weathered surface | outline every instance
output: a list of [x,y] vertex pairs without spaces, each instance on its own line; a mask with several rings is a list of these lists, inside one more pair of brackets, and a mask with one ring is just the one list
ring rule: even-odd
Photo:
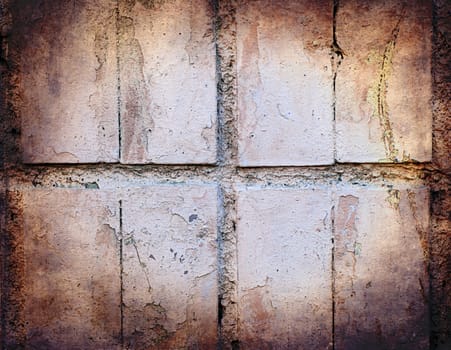
[[218,302],[218,330],[220,347],[225,350],[236,347],[238,341],[237,322],[237,272],[236,265],[237,259],[235,221],[235,195],[233,187],[233,177],[236,173],[237,151],[237,107],[236,98],[237,94],[236,57],[236,0],[218,1],[215,13],[218,80],[218,166],[214,169],[218,172],[216,178],[219,183],[219,199],[220,215],[218,219],[218,281],[219,285]]
[[[119,215],[117,201],[113,200],[108,193],[95,190],[62,189],[23,190],[20,204],[23,214],[23,250],[24,272],[23,285],[16,293],[22,293],[24,302],[20,322],[23,326],[23,338],[16,334],[17,339],[25,339],[25,344],[14,343],[12,339],[7,339],[8,348],[59,349],[120,349],[120,263],[118,234],[119,224]],[[14,313],[18,310],[9,310]]]
[[125,347],[132,349],[179,349],[183,348],[214,349],[217,341],[217,264],[216,241],[217,191],[214,186],[184,185],[157,185],[144,188],[131,189],[125,193],[122,203],[123,223],[123,281],[124,333]]
[[208,0],[174,1],[130,1],[120,0],[120,72],[121,90],[122,162],[133,164],[140,163],[179,164],[214,163],[216,159],[216,65],[211,5]]
[[[433,166],[440,170],[431,174],[431,257],[430,261],[431,289],[430,297],[431,307],[431,349],[445,350],[451,348],[451,291],[451,234],[451,150],[451,120],[450,116],[451,102],[451,2],[446,0],[434,0],[434,27],[432,61],[433,69],[433,90],[434,94],[433,105],[434,120],[433,127]],[[442,180],[439,174],[443,174]]]
[[338,71],[336,82],[336,138],[337,160],[341,162],[374,162],[431,161],[431,146],[432,132],[431,83],[431,23],[432,13],[431,2],[426,0],[405,1],[368,1],[344,0],[339,2],[339,6],[336,21],[336,37],[344,57]]
[[331,258],[331,196],[329,191],[324,189],[285,189],[239,188],[238,193],[237,206],[239,323],[240,349],[326,349],[332,339]]
[[105,0],[90,2],[59,1],[44,0],[40,1],[13,1],[10,6],[12,25],[9,44],[10,56],[16,69],[14,81],[20,96],[16,107],[22,121],[22,137],[23,161],[27,163],[67,163],[112,162],[118,159],[117,90],[116,57],[116,25],[115,0]]
[[329,164],[333,163],[332,71],[330,57],[330,46],[332,35],[332,1],[327,0],[315,1],[278,1],[261,0],[249,2],[240,0],[237,10],[237,38],[238,126],[239,164],[243,166],[306,165]]
[[401,190],[378,187],[361,188],[349,186],[338,191],[335,206],[334,230],[335,252],[334,256],[335,278],[335,346],[336,350],[369,349],[429,349],[428,308],[429,283],[427,273],[429,219],[428,212],[429,205],[428,192],[425,188]]
[[[239,114],[237,113],[238,92],[247,93],[242,87],[237,88],[237,77],[242,77],[243,72],[237,71],[236,9],[240,12],[240,20],[259,12],[256,9],[243,14],[243,8],[251,9],[259,4],[268,8],[261,10],[260,19],[264,20],[264,25],[258,24],[261,35],[258,42],[267,46],[260,46],[261,52],[265,52],[267,60],[271,60],[272,63],[266,62],[262,64],[255,55],[254,66],[270,69],[269,73],[262,74],[283,76],[277,70],[279,63],[276,60],[289,62],[292,72],[298,52],[292,53],[294,50],[285,42],[302,42],[306,37],[311,37],[315,28],[306,24],[307,33],[300,32],[297,24],[294,24],[293,15],[280,8],[299,8],[303,6],[310,7],[303,13],[298,16],[299,21],[306,23],[305,19],[311,18],[318,7],[319,9],[323,8],[321,4],[310,2],[310,5],[302,5],[304,1],[242,1],[243,0],[211,1],[212,6],[218,6],[216,14],[208,12],[208,23],[216,22],[218,119],[217,119],[217,166],[182,165],[124,166],[119,164],[93,164],[94,165],[62,164],[54,166],[52,164],[33,166],[19,164],[17,155],[22,156],[16,141],[21,138],[21,120],[24,116],[23,107],[27,102],[23,98],[25,95],[23,88],[24,84],[23,60],[31,57],[30,63],[36,61],[35,54],[28,47],[45,47],[40,41],[54,45],[63,41],[65,46],[73,47],[71,40],[65,39],[66,34],[60,35],[60,33],[75,33],[76,36],[86,38],[87,34],[83,18],[99,18],[95,22],[96,32],[101,33],[106,25],[108,34],[115,21],[116,12],[110,20],[104,21],[104,17],[111,14],[102,11],[106,7],[99,6],[99,2],[88,4],[89,12],[80,11],[81,22],[76,15],[70,21],[65,14],[73,9],[88,8],[86,6],[89,1],[79,0],[73,2],[63,1],[58,3],[49,1],[0,0],[0,168],[5,167],[5,173],[0,170],[0,182],[4,180],[4,188],[0,189],[0,229],[1,266],[0,274],[2,276],[0,305],[3,314],[1,315],[0,335],[2,345],[5,349],[21,348],[21,345],[27,346],[26,336],[28,333],[26,324],[28,315],[24,306],[31,307],[21,286],[26,286],[29,273],[25,273],[28,263],[34,259],[24,260],[25,237],[22,223],[23,216],[20,195],[24,189],[39,187],[48,192],[52,187],[97,187],[118,189],[117,188],[130,188],[130,186],[146,186],[154,183],[186,184],[187,183],[218,183],[220,190],[218,195],[219,215],[217,223],[218,224],[218,260],[215,268],[218,270],[219,283],[217,290],[219,298],[218,303],[205,304],[205,308],[218,314],[218,323],[215,324],[216,318],[208,316],[207,333],[213,334],[213,328],[217,327],[220,349],[259,348],[269,347],[268,342],[248,344],[246,341],[240,345],[239,336],[249,332],[240,320],[239,329],[237,324],[237,308],[243,309],[243,304],[238,302],[237,291],[239,287],[237,269],[236,195],[233,184],[244,184],[256,188],[257,186],[276,188],[290,187],[293,191],[305,192],[298,188],[305,188],[307,186],[333,188],[335,183],[353,184],[366,194],[363,195],[351,191],[340,192],[334,207],[338,211],[339,197],[349,197],[348,202],[344,198],[341,204],[342,212],[346,212],[351,218],[353,214],[348,211],[353,204],[351,196],[359,199],[358,207],[363,201],[373,203],[370,206],[375,223],[386,219],[377,215],[380,212],[384,217],[386,209],[383,205],[380,207],[377,204],[377,199],[372,195],[374,187],[380,185],[387,187],[393,185],[396,188],[413,188],[420,185],[431,186],[431,256],[429,261],[431,291],[427,294],[431,311],[431,349],[450,349],[451,314],[448,312],[451,304],[449,276],[451,269],[449,250],[451,249],[450,218],[451,196],[449,194],[450,185],[450,154],[449,147],[451,138],[449,137],[451,119],[449,118],[450,100],[450,35],[449,0],[434,0],[433,25],[432,75],[433,79],[433,163],[357,164],[356,163],[333,164],[332,166],[272,167],[273,168],[237,167],[242,160],[239,159],[237,131],[243,131],[241,122],[239,122]],[[354,66],[358,71],[355,75],[339,76],[347,71],[346,62],[352,63],[357,60],[349,46],[356,47],[362,45],[366,51],[370,45],[379,56],[393,53],[393,67],[397,58],[401,58],[397,50],[407,43],[417,46],[415,53],[409,54],[409,59],[402,59],[406,69],[417,54],[430,55],[424,51],[424,46],[428,45],[427,40],[419,43],[417,38],[409,42],[412,39],[406,37],[407,30],[421,34],[425,21],[431,21],[427,16],[412,16],[411,13],[422,11],[418,2],[406,2],[406,16],[401,20],[396,45],[388,39],[394,31],[396,12],[401,17],[401,7],[397,7],[397,11],[378,12],[384,6],[389,9],[396,8],[397,3],[393,1],[372,1],[365,4],[365,1],[355,2],[333,1],[338,5],[336,28],[336,41],[332,47],[334,54],[332,56],[333,73],[336,72],[336,58],[340,56],[340,45],[344,48],[344,63],[338,69],[338,84],[347,84],[336,88],[338,97],[346,96],[346,103],[351,103],[352,110],[360,108],[367,101],[369,86],[375,81],[364,76],[365,72],[362,67],[367,65],[362,63],[366,57],[361,58]],[[174,0],[134,1],[134,0],[119,0],[120,15],[118,26],[120,52],[118,53],[122,70],[121,77],[118,72],[110,70],[104,74],[108,79],[113,76],[122,79],[121,92],[129,91],[131,96],[136,96],[133,101],[141,101],[139,105],[131,103],[125,94],[120,97],[123,115],[122,122],[130,122],[140,126],[131,131],[122,130],[123,134],[119,138],[123,142],[123,156],[126,156],[127,147],[130,149],[137,146],[131,146],[127,139],[139,134],[134,131],[146,128],[143,125],[153,122],[150,118],[153,94],[158,94],[162,89],[151,93],[149,69],[144,65],[144,55],[140,53],[145,51],[139,47],[145,47],[140,41],[147,41],[149,37],[155,45],[146,54],[157,52],[158,48],[167,44],[157,40],[154,34],[140,34],[140,31],[150,27],[150,23],[156,23],[158,28],[165,28],[162,23],[165,16],[172,16],[174,13],[181,18],[189,14],[183,9],[182,13],[165,10],[179,5],[181,9],[181,1]],[[338,346],[351,338],[357,342],[364,338],[363,342],[372,343],[360,346],[351,343],[350,348],[372,348],[382,349],[390,342],[393,344],[397,334],[386,336],[388,328],[393,329],[389,323],[392,322],[397,328],[400,325],[405,329],[398,333],[403,337],[410,326],[403,327],[407,311],[403,309],[403,299],[393,295],[391,286],[399,287],[402,293],[407,293],[403,286],[405,275],[409,287],[407,301],[413,295],[417,297],[419,282],[414,286],[414,279],[418,272],[417,262],[413,264],[413,270],[404,269],[404,246],[397,249],[401,258],[394,258],[396,250],[388,247],[389,258],[387,259],[393,268],[386,273],[392,283],[372,294],[355,292],[364,301],[355,303],[352,300],[354,297],[348,297],[345,305],[336,304],[337,308],[342,307],[340,312],[349,312],[351,320],[356,320],[348,328],[338,324],[335,333]],[[421,104],[429,102],[424,97],[428,84],[419,80],[424,72],[418,74],[412,69],[402,76],[409,84],[399,90],[390,79],[397,77],[394,70],[381,77],[387,82],[386,105],[383,103],[385,94],[380,101],[381,111],[387,106],[389,112],[395,112],[387,97],[395,91],[397,96],[408,95],[415,103]],[[125,313],[132,314],[128,325],[138,325],[139,329],[148,331],[152,335],[162,334],[165,339],[167,333],[162,329],[172,322],[161,316],[164,312],[161,307],[142,304],[131,313],[124,308]],[[353,254],[362,248],[351,243],[357,233],[351,229],[347,230],[351,244],[346,249],[341,245],[343,242],[337,242],[337,267],[342,266],[345,272],[341,276],[340,271],[336,271],[339,279],[337,286],[337,300],[352,290],[350,279],[346,273],[351,277]],[[196,326],[194,332],[181,325],[176,333],[167,336],[171,339],[165,340],[154,348],[197,348],[193,340],[188,340],[188,334],[193,334],[193,339],[202,331],[204,326]],[[142,217],[146,217],[151,210],[134,210],[140,203],[149,204],[136,196],[133,199],[139,198],[127,208],[123,205],[131,223],[140,221]],[[392,161],[386,157],[384,139],[390,140],[390,133],[383,134],[381,130],[372,134],[380,154],[374,157],[376,160]],[[64,348],[98,349],[97,343],[84,342],[85,333],[80,333],[76,341],[71,342],[77,345],[63,344]],[[131,339],[137,344],[144,343],[154,344],[156,342],[136,332],[136,337],[127,337],[126,333],[124,348],[132,348]],[[378,118],[386,114],[376,114],[375,118],[373,113],[377,110],[367,106],[364,109],[368,120],[369,115],[372,119],[371,125],[393,126],[381,123],[387,120]],[[64,100],[57,98],[45,108],[53,108],[59,103],[66,105],[84,105],[74,98],[79,96],[76,92],[69,100],[66,96]],[[274,144],[266,148],[263,153],[285,142],[285,136],[293,135],[285,130],[268,140]],[[404,127],[411,128],[415,122],[411,118],[413,115],[411,105],[400,105],[406,112]],[[366,130],[356,132],[363,136],[364,141],[369,128],[365,129],[365,122],[352,124],[339,130],[351,133],[359,125]],[[267,215],[266,222],[271,218],[277,221],[279,212],[283,213],[282,218],[287,214],[291,201],[287,201],[288,206],[280,205],[281,209]],[[57,67],[60,71],[74,65],[74,59],[79,54],[64,55],[65,61]],[[368,87],[362,88],[362,94],[357,97],[348,92],[353,90],[347,86],[358,78],[359,85]],[[334,21],[331,20],[332,6],[331,3],[323,13],[315,15],[329,18],[327,28],[332,28]],[[56,137],[60,130],[59,126],[50,128],[45,132],[46,142]],[[179,112],[181,117],[161,121],[160,126],[171,128],[175,120],[180,121],[187,115]],[[132,281],[140,288],[146,288],[147,280],[142,273]],[[352,162],[372,148],[363,146],[348,159]],[[71,71],[64,72],[62,86],[67,86],[74,82]],[[179,284],[177,279],[172,278],[172,273],[167,276],[157,275],[163,286],[167,281]],[[414,320],[415,315],[421,315],[422,308],[417,302],[408,317]],[[340,33],[347,28],[354,31],[355,39],[343,37],[344,43]],[[33,68],[39,74],[30,78],[46,82],[46,72]],[[373,72],[377,79],[378,71],[381,67],[377,60],[368,65],[374,67],[367,70]],[[371,271],[365,272],[364,276],[370,275],[376,266],[386,266],[384,258],[381,264],[371,262],[367,264],[371,267]],[[179,309],[186,309],[186,303],[182,297],[179,303],[173,304],[178,313]],[[44,14],[44,18],[28,21],[29,13],[33,7],[36,18]],[[99,34],[100,40],[96,50],[101,50],[101,42],[110,41],[110,33],[107,38]],[[93,119],[83,114],[86,112],[84,109],[81,112],[72,116],[76,118],[88,118],[90,123]],[[177,46],[168,40],[168,47],[176,47],[175,52],[184,51],[183,45]],[[287,148],[287,158],[299,153],[291,146]],[[196,163],[197,161],[192,156],[196,156],[194,152],[188,156],[191,160],[181,160],[180,163]],[[405,321],[413,324],[412,329],[422,328],[422,321]],[[411,238],[412,228],[410,224],[405,224],[408,242]],[[368,232],[367,228],[374,227],[371,221],[369,224],[359,226],[361,231]],[[383,237],[377,241],[379,247],[380,241],[390,243],[392,236]],[[89,41],[84,41],[81,50],[87,50],[92,46]],[[50,52],[61,62],[59,48]],[[171,85],[171,89],[177,89],[172,84],[178,84],[178,80],[174,78],[171,82],[160,80]],[[45,248],[38,256],[53,254],[52,250]],[[268,329],[272,332],[272,320],[268,326],[261,327],[260,334]],[[276,347],[298,348],[298,345],[283,345],[283,340]],[[133,265],[133,273],[141,271],[141,264]],[[175,28],[185,23],[185,19],[170,25]],[[271,270],[272,265],[264,260],[263,268]],[[55,201],[54,205],[65,206],[66,200]],[[284,123],[273,123],[274,128],[266,132],[272,132]],[[184,9],[189,8],[194,2],[184,1]],[[321,20],[316,20],[315,27],[324,28]],[[165,144],[165,151],[174,152],[169,143]],[[365,20],[372,25],[367,27],[367,33],[362,25]],[[86,130],[83,129],[83,133],[90,133],[89,125],[83,122],[79,125],[86,124]],[[421,338],[419,347],[423,346],[424,332],[417,336]],[[330,46],[333,37],[328,33],[327,47]],[[254,265],[259,265],[258,259],[249,263],[249,269]],[[266,106],[267,103],[263,99],[258,101],[258,106]],[[288,87],[297,87],[293,82],[294,78],[286,84]],[[301,217],[294,219],[300,225],[305,225]],[[255,237],[253,227],[248,229],[250,237]],[[276,96],[279,91],[271,87],[264,91],[275,92]],[[417,86],[422,89],[419,91],[411,91],[411,86]],[[282,85],[283,79],[277,79],[276,88]],[[384,320],[377,316],[381,313],[389,315]],[[292,279],[303,278],[303,273],[298,273]],[[39,343],[35,348],[52,348]],[[79,301],[66,304],[72,309]],[[82,67],[77,61],[74,68],[79,71]],[[186,91],[175,92],[177,95],[186,96]],[[414,135],[420,145],[425,140]],[[90,296],[82,296],[83,306]],[[396,203],[396,194],[393,192],[391,202]],[[157,223],[158,214],[148,226]],[[58,162],[68,162],[61,155]],[[288,247],[274,247],[285,252]],[[381,325],[379,328],[374,317],[378,317]],[[79,85],[89,89],[91,83]],[[349,149],[353,149],[353,140],[346,141],[351,145]],[[411,220],[409,214],[402,214],[407,220]],[[325,316],[328,322],[331,322],[332,315]],[[272,35],[276,38],[271,43],[268,37]],[[161,227],[171,227],[171,224],[162,225],[158,229],[162,231]],[[339,135],[339,144],[346,138]],[[400,277],[396,279],[390,276],[399,273]],[[161,192],[160,202],[167,194]],[[34,40],[18,40],[20,37],[29,38]],[[171,76],[172,68],[167,68],[168,75]],[[322,142],[322,138],[316,138],[315,143]],[[205,346],[206,348],[215,348],[215,344]],[[365,307],[365,300],[373,300]],[[410,348],[417,348],[417,344],[410,344]],[[141,115],[131,120],[130,115]],[[267,305],[267,299],[262,300],[262,305]],[[150,257],[147,265],[155,261]],[[160,289],[157,283],[153,292]],[[268,30],[263,28],[271,26],[274,30]],[[286,65],[281,68],[281,71],[286,72]],[[40,157],[40,150],[33,151]],[[291,331],[296,327],[301,330],[303,327],[292,326]],[[334,281],[331,275],[328,281],[331,283]],[[107,103],[104,105],[114,107],[114,104]],[[387,55],[386,62],[390,61],[390,55]],[[419,249],[405,244],[410,249]],[[388,309],[387,303],[395,306]],[[380,30],[385,34],[374,34]],[[183,68],[184,77],[188,69]],[[157,324],[153,331],[148,329]],[[42,57],[42,50],[36,54]],[[49,23],[45,18],[53,18]],[[417,102],[415,94],[420,94]],[[54,293],[59,298],[62,293]],[[402,323],[398,323],[398,313]],[[253,22],[259,22],[252,20],[247,25],[251,25]],[[73,293],[64,287],[65,292]],[[107,47],[114,50],[115,45]],[[135,211],[142,215],[136,215],[132,213]],[[41,88],[50,89],[42,84]],[[381,303],[381,312],[377,303]],[[17,32],[16,29],[18,26],[22,28]],[[278,29],[283,29],[279,36]],[[53,59],[48,64],[53,66]],[[194,115],[191,120],[198,120]],[[303,245],[298,250],[302,253]],[[376,286],[381,285],[376,279]],[[339,338],[339,333],[346,339]],[[392,219],[388,220],[390,228]],[[401,344],[400,348],[409,346]],[[59,26],[67,27],[59,30]],[[402,160],[401,156],[394,160]],[[403,198],[405,192],[399,194]],[[357,311],[357,313],[351,313],[350,310]],[[178,69],[173,70],[179,75]],[[166,35],[176,34],[166,32]],[[44,61],[51,57],[47,55]],[[315,60],[310,61],[315,66]],[[416,81],[410,86],[410,81]],[[44,122],[38,125],[48,125]],[[380,222],[375,227],[380,228]],[[244,309],[244,315],[249,309]],[[115,56],[112,52],[108,56]],[[336,106],[340,107],[340,100]],[[134,107],[137,112],[132,113]],[[129,232],[125,232],[129,239]],[[338,320],[343,322],[342,316]],[[175,21],[173,18],[169,18],[170,21]],[[163,63],[169,62],[166,58]],[[151,63],[156,66],[155,60]],[[70,227],[75,226],[69,222]],[[365,325],[373,324],[374,327]],[[45,33],[39,31],[45,29]],[[77,91],[85,91],[77,88]],[[117,287],[111,289],[117,291]],[[54,306],[50,305],[50,311]],[[11,15],[10,6],[13,10]],[[34,205],[40,204],[36,201]],[[342,228],[345,224],[341,222]],[[181,231],[186,234],[186,230]]]

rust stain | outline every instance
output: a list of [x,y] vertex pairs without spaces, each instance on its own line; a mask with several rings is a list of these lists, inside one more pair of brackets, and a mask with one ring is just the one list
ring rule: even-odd
[[[355,278],[356,256],[361,255],[361,245],[357,241],[357,237],[358,233],[356,227],[357,212],[360,198],[350,195],[340,196],[335,217],[336,230],[334,239],[335,245],[334,258],[334,262],[336,266],[340,265],[345,266],[352,266],[352,271],[347,273],[347,269],[338,269],[343,271],[341,278],[348,282],[344,283],[345,290],[349,290],[349,295],[342,295],[343,298],[352,297],[355,295],[354,284]],[[336,302],[341,305],[345,300],[338,296]]]
[[397,210],[399,209],[400,197],[401,199],[400,191],[396,189],[392,189],[388,190],[388,196],[386,199],[386,200],[393,209]]
[[128,141],[122,144],[122,157],[126,160],[129,158],[136,158],[142,161],[147,159],[146,153],[148,148],[148,139],[154,127],[150,114],[150,108],[151,104],[149,93],[144,75],[144,56],[139,42],[135,37],[134,19],[122,15],[119,20],[119,50],[121,77],[121,88],[124,100],[120,102],[123,104],[121,115],[121,122],[123,139]]
[[418,235],[419,240],[422,249],[425,267],[427,273],[427,266],[429,259],[428,231],[424,226],[424,221],[421,220],[419,212],[417,205],[417,200],[415,192],[411,190],[407,190],[407,195],[408,205],[411,212],[416,231]]

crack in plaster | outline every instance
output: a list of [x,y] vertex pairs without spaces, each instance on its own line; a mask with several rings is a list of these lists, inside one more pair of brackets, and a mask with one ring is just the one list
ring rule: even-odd
[[[378,81],[373,87],[368,90],[367,100],[370,102],[373,107],[373,112],[372,116],[378,118],[382,133],[381,137],[385,147],[386,158],[390,161],[396,162],[400,161],[397,158],[399,152],[396,146],[387,100],[388,84],[388,80],[392,72],[392,64],[401,24],[405,14],[404,8],[403,8],[396,24],[391,33],[391,37],[385,46],[379,69]],[[403,157],[408,159],[408,155],[404,154]]]

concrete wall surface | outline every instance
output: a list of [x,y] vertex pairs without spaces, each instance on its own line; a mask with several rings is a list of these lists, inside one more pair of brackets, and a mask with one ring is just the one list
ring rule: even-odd
[[450,223],[451,202],[450,119],[450,3],[442,0],[321,0],[317,1],[241,0],[0,0],[0,282],[0,349],[334,349],[441,350],[451,348]]

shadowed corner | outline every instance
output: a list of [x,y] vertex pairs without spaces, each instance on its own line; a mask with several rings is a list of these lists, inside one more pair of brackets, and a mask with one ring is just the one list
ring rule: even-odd
[[105,0],[93,2],[87,1],[56,1],[42,0],[38,1],[20,0],[10,2],[8,9],[11,20],[11,29],[8,35],[9,92],[8,101],[10,108],[9,118],[15,130],[20,130],[15,143],[20,143],[20,153],[12,152],[9,156],[15,156],[17,163],[92,163],[117,161],[118,154],[117,119],[116,2]]

